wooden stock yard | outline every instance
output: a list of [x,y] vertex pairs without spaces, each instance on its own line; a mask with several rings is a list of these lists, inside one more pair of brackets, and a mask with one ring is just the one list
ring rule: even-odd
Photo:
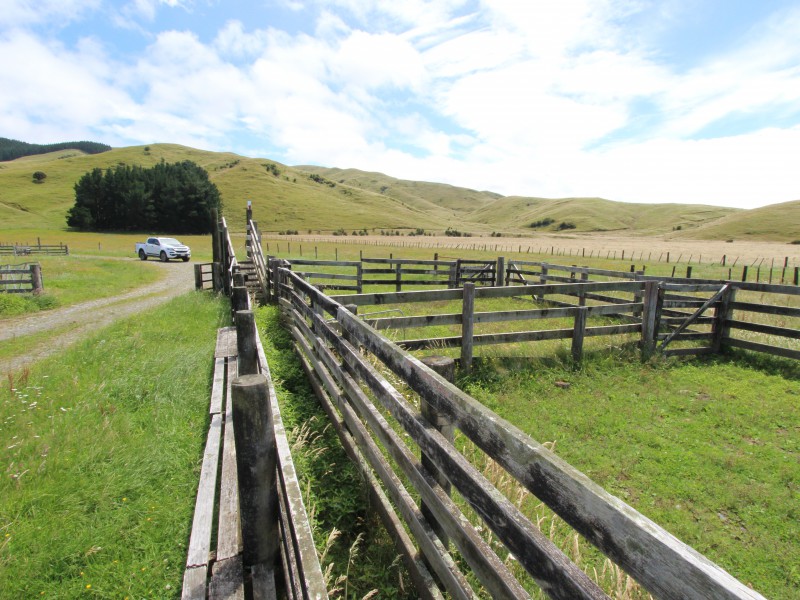
[[[388,527],[397,532],[397,540],[424,598],[440,597],[440,591],[432,583],[431,570],[451,597],[472,598],[475,593],[429,522],[400,480],[405,476],[485,590],[496,598],[521,598],[529,595],[477,532],[486,525],[548,596],[555,598],[598,598],[606,595],[540,532],[536,526],[482,476],[478,468],[421,416],[416,408],[365,356],[366,351],[402,381],[493,460],[658,598],[757,598],[761,596],[610,494],[525,434],[516,429],[377,332],[333,298],[328,297],[288,269],[282,267],[277,292],[311,380],[343,440],[370,482],[380,478],[383,486],[374,490],[375,497],[389,496],[397,508],[383,502],[380,510]],[[472,524],[416,457],[416,448],[443,473],[482,521]],[[404,518],[426,560],[422,564],[396,522]],[[385,450],[400,470],[395,472],[383,455]],[[456,297],[463,290],[450,290],[439,293]],[[412,439],[416,447],[407,446],[402,434]],[[335,322],[329,323],[323,314],[331,315]],[[543,291],[556,293],[558,286]],[[377,448],[373,435],[384,447]]]
[[[408,351],[415,348],[461,346],[461,368],[470,365],[473,345],[523,342],[550,339],[572,339],[572,356],[580,361],[584,338],[623,334],[636,336],[644,353],[689,354],[720,352],[732,346],[798,359],[798,327],[754,322],[754,315],[777,316],[787,321],[800,319],[800,308],[783,305],[800,295],[800,287],[664,278],[576,267],[499,261],[412,261],[392,258],[355,261],[292,261],[263,256],[256,224],[249,222],[248,252],[264,297],[279,302],[307,375],[344,447],[370,487],[373,504],[403,556],[420,598],[474,598],[483,593],[496,598],[527,598],[531,580],[551,598],[602,598],[606,594],[559,550],[528,517],[481,473],[480,463],[493,460],[514,481],[537,498],[657,598],[759,598],[763,597],[592,481],[537,442],[469,396]],[[362,307],[436,302],[461,304],[460,312],[361,319],[355,313]],[[489,323],[537,322],[554,318],[572,318],[572,328],[474,334],[474,326]],[[379,331],[442,325],[461,326],[461,336],[408,340],[395,344]],[[517,310],[475,311],[475,301],[512,297],[533,306]],[[286,509],[293,495],[284,491],[280,508],[284,539],[302,517]],[[232,290],[243,266],[229,261],[218,268]],[[401,291],[401,285],[428,286],[435,282],[450,289]],[[307,531],[288,546],[314,548]],[[318,288],[334,289],[340,285],[353,294],[330,297]],[[364,285],[394,287],[395,291],[363,292]],[[488,529],[503,548],[498,552],[482,532]],[[280,411],[272,393],[269,400],[274,415]],[[522,570],[509,567],[511,554]],[[480,451],[461,453],[466,446]]]

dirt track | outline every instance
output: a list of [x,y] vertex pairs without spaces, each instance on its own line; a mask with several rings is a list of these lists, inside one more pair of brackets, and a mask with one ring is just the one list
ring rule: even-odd
[[22,356],[0,361],[0,373],[13,372],[62,350],[86,335],[119,319],[151,308],[193,289],[194,282],[193,267],[191,263],[173,262],[166,263],[148,262],[149,267],[162,270],[164,275],[158,282],[120,295],[86,302],[54,310],[1,321],[0,326],[0,343],[10,339],[75,325],[69,330],[50,339],[44,344],[32,345]]

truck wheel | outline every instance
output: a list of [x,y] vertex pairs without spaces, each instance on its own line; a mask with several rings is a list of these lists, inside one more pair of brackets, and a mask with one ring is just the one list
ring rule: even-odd
[[183,262],[187,262],[191,259],[188,257],[182,257]]
[[160,260],[163,262],[168,262],[168,260],[169,260],[165,251],[161,251],[160,256]]
[[147,260],[147,256],[143,249],[140,249],[138,253],[140,260],[145,261]]

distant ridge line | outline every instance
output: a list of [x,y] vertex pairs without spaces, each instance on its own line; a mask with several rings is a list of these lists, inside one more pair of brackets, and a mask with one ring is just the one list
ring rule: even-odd
[[0,137],[0,162],[10,161],[23,157],[70,149],[80,150],[88,154],[97,154],[111,150],[111,146],[106,144],[89,141],[75,141],[50,144],[33,144],[23,141]]

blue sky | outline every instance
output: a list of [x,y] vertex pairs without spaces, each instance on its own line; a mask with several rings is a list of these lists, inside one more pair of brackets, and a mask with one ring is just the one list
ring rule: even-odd
[[698,203],[749,208],[800,199],[800,1],[767,0],[0,0],[0,56],[0,136],[40,143],[87,139],[119,146],[167,142],[272,159],[291,165],[308,164],[379,171],[401,178],[444,182],[511,195],[550,197],[598,196],[620,201]]

